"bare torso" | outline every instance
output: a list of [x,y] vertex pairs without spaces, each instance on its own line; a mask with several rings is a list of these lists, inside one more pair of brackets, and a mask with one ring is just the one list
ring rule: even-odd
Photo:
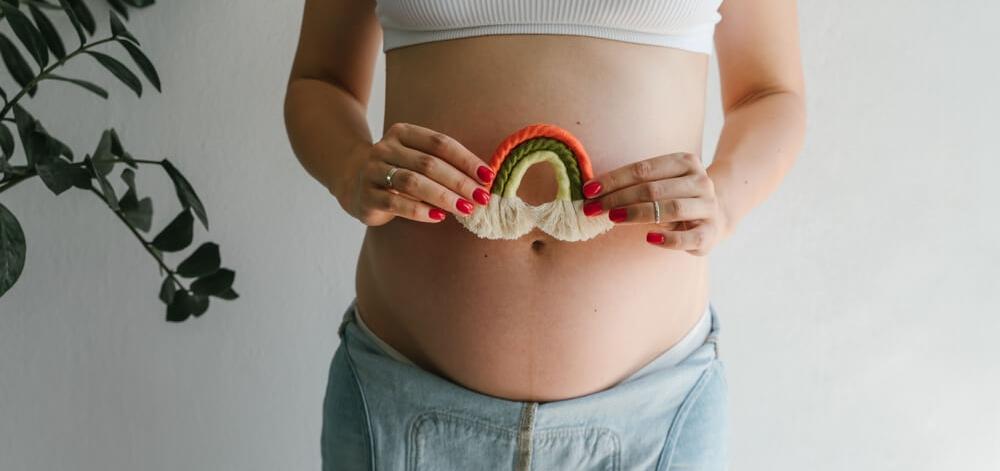
[[[376,334],[420,366],[477,392],[513,400],[553,401],[592,393],[614,385],[678,341],[696,322],[708,303],[708,258],[646,244],[645,234],[653,225],[622,225],[584,242],[562,242],[536,229],[517,240],[481,240],[450,216],[440,223],[422,223],[398,217],[384,225],[367,228],[356,271],[357,304],[365,321]],[[678,151],[701,153],[708,56],[682,50],[586,37],[554,35],[479,36],[416,45],[388,51],[386,58],[386,103],[384,127],[402,120],[449,134],[486,162],[502,139],[529,123],[547,122],[567,129],[583,143],[591,159],[595,176],[638,160]],[[551,201],[557,189],[549,165],[534,165],[526,173],[517,194],[531,205]]]

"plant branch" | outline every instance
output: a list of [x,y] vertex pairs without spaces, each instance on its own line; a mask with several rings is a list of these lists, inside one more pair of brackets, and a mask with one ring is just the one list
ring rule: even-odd
[[16,176],[6,182],[0,186],[0,193],[2,193],[13,187],[19,183],[32,177],[37,175],[34,172],[29,174]]
[[35,86],[41,80],[47,77],[50,73],[70,59],[89,49],[98,45],[117,40],[115,36],[106,38],[83,45],[52,64],[48,67],[44,69],[35,77],[30,81],[15,95],[8,101],[0,112],[0,117],[5,117],[10,110],[28,90]]
[[[36,168],[28,168],[24,174],[18,175],[8,180],[0,182],[0,194],[22,181],[38,175]],[[142,159],[132,159],[135,163],[151,165],[157,165],[162,166],[162,161],[158,161]],[[86,166],[84,162],[73,162],[68,165],[80,167]],[[122,160],[109,161],[112,165],[125,164],[126,162]]]
[[88,189],[103,202],[129,229],[140,242],[145,250],[156,260],[160,267],[166,271],[168,275],[182,290],[187,290],[171,268],[167,266],[160,256],[150,248],[151,244],[143,237],[133,225],[129,223],[120,210],[117,210],[110,206],[110,205],[101,193],[97,192],[92,186]]

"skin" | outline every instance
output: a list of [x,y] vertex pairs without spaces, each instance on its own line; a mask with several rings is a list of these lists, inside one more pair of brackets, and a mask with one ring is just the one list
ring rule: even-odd
[[[374,333],[423,368],[477,392],[511,400],[552,401],[573,398],[612,387],[676,343],[695,324],[709,302],[708,252],[734,233],[739,221],[776,189],[804,143],[805,105],[794,0],[725,0],[715,35],[725,121],[711,166],[702,166],[701,143],[709,56],[685,50],[572,35],[492,35],[419,44],[387,51],[384,135],[373,140],[365,118],[382,34],[372,0],[306,0],[301,33],[286,92],[285,121],[292,148],[304,168],[336,198],[343,210],[367,226],[357,264],[355,280],[359,312]],[[528,123],[546,122],[566,128],[586,146],[600,191],[587,199],[601,208],[592,217],[624,216],[611,231],[584,242],[561,242],[536,229],[516,241],[477,238],[451,217],[434,219],[433,211],[460,215],[460,206],[485,203],[475,195],[491,178],[477,173],[503,138]],[[517,195],[533,206],[552,200],[557,188],[549,165],[533,165],[525,174]],[[382,186],[390,166],[398,167],[391,190]],[[651,200],[660,201],[661,223],[653,224]]]

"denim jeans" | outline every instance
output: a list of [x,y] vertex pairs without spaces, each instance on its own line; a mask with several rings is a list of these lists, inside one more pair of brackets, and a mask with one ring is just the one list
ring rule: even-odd
[[539,403],[507,400],[478,393],[442,377],[389,356],[362,332],[355,321],[355,298],[345,310],[338,332],[340,343],[332,358],[323,406],[323,421],[320,441],[323,470],[390,470],[413,471],[482,470],[584,470],[714,471],[728,469],[729,411],[724,366],[718,355],[719,317],[710,302],[711,330],[705,342],[677,364],[665,364],[662,354],[611,388],[570,399]]

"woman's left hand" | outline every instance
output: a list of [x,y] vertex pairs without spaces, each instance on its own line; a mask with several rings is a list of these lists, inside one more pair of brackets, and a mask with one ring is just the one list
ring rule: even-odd
[[[728,229],[725,214],[717,197],[713,182],[703,167],[699,156],[689,153],[679,152],[654,157],[629,164],[596,177],[583,185],[584,196],[590,200],[584,204],[584,212],[590,217],[596,217],[606,209],[610,209],[608,217],[618,224],[653,224],[655,229],[647,233],[646,242],[660,247],[685,251],[698,256],[706,255]],[[659,224],[655,222],[653,201],[657,201],[660,211]]]

